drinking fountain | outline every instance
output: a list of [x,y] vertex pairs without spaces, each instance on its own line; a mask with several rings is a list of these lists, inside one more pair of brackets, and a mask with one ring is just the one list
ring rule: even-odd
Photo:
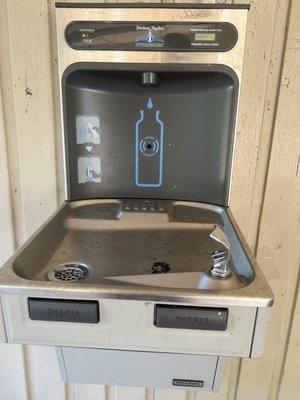
[[65,381],[86,383],[177,388],[218,391],[225,357],[257,358],[262,355],[273,295],[229,208],[236,124],[243,60],[248,4],[138,4],[56,3],[56,15],[65,180],[65,202],[34,234],[0,270],[0,289],[6,342],[55,346],[62,376]]

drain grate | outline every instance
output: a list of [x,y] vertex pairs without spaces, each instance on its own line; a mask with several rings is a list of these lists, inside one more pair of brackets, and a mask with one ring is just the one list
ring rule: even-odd
[[77,281],[82,281],[88,279],[91,274],[91,268],[84,264],[74,263],[67,263],[69,264],[58,265],[60,266],[55,267],[55,269],[49,272],[48,276],[50,280],[55,281],[62,281],[66,282]]
[[151,273],[154,274],[168,273],[171,269],[170,265],[166,262],[154,262],[152,268]]

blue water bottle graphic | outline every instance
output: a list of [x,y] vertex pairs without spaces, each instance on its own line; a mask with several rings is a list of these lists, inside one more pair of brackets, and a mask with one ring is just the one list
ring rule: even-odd
[[135,184],[140,187],[156,188],[162,186],[163,172],[163,146],[164,124],[160,116],[160,111],[155,108],[152,98],[150,96],[146,103],[145,110],[140,110],[135,126]]

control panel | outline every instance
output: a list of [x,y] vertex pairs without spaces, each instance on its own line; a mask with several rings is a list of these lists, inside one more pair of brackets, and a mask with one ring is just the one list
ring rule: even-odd
[[228,51],[234,47],[237,41],[238,37],[237,29],[230,23],[226,22],[164,23],[109,22],[87,21],[74,21],[67,26],[65,33],[66,40],[70,47],[77,50],[114,50],[155,51],[223,52]]

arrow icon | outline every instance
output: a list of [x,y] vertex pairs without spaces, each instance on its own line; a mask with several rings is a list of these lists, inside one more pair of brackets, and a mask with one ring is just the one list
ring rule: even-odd
[[88,152],[92,152],[91,151],[93,147],[94,146],[85,146],[85,147]]

